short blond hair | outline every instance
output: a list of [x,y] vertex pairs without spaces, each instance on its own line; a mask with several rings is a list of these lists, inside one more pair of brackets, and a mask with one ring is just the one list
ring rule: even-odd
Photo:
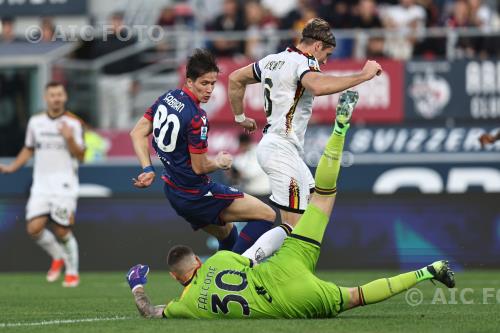
[[328,22],[320,18],[314,18],[308,21],[302,32],[302,37],[300,43],[311,44],[316,41],[320,41],[324,43],[324,47],[336,47],[336,41],[330,26]]

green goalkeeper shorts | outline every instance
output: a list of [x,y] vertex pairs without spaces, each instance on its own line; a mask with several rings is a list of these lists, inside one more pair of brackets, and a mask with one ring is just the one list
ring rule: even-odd
[[269,306],[270,315],[274,317],[297,318],[329,318],[337,315],[348,301],[347,289],[339,287],[332,283],[317,278],[314,273],[317,261],[319,257],[321,241],[329,219],[327,215],[318,208],[310,204],[290,237],[286,239],[280,250],[267,261],[254,268],[255,276],[263,286],[272,300]]

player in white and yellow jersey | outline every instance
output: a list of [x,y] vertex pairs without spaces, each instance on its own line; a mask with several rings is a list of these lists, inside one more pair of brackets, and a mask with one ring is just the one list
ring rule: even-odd
[[[269,177],[272,191],[270,198],[271,203],[280,209],[282,221],[294,227],[307,206],[310,193],[315,189],[314,180],[308,167],[303,160],[304,146],[304,138],[308,122],[311,116],[314,96],[326,95],[340,92],[369,80],[381,72],[381,67],[377,62],[368,60],[359,74],[339,77],[322,74],[319,66],[325,64],[336,46],[335,38],[328,23],[316,17],[307,23],[302,32],[302,38],[297,46],[288,47],[284,52],[269,55],[254,63],[234,71],[229,78],[228,94],[236,122],[251,133],[257,129],[255,119],[244,117],[243,100],[247,84],[261,82],[264,99],[264,107],[268,122],[264,130],[265,135],[259,144],[257,152],[260,165]],[[276,228],[268,232],[282,233],[282,229]]]
[[[62,286],[69,287],[75,287],[79,284],[78,261],[78,244],[71,230],[73,225],[78,193],[78,162],[83,161],[85,150],[82,125],[79,119],[65,110],[67,95],[62,83],[52,82],[46,85],[45,92],[45,100],[47,104],[47,111],[33,116],[29,120],[24,147],[13,162],[9,165],[0,165],[0,173],[13,173],[23,166],[34,156],[33,179],[30,196],[26,209],[27,232],[52,258],[52,264],[47,276],[48,282],[55,282],[58,278],[65,265],[65,278]],[[53,223],[52,227],[53,233],[46,228],[49,221]]]

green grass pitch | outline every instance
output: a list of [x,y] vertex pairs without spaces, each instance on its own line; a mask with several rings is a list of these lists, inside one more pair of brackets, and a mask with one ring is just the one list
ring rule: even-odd
[[[237,333],[280,332],[466,332],[500,332],[500,271],[474,271],[457,274],[457,289],[452,293],[443,287],[439,292],[429,281],[418,285],[418,290],[422,292],[423,300],[419,306],[410,306],[406,299],[413,301],[418,300],[418,295],[401,294],[385,302],[348,311],[333,319],[315,320],[219,320],[210,321],[192,320],[146,320],[139,317],[127,284],[124,279],[124,273],[83,273],[80,287],[73,289],[63,289],[59,283],[47,284],[44,273],[0,274],[0,332],[129,332],[198,332]],[[155,304],[162,304],[181,293],[181,286],[172,281],[165,272],[156,272],[152,270],[146,290]],[[393,275],[397,272],[367,271],[358,272],[320,272],[320,277],[347,286],[362,284],[377,278]]]

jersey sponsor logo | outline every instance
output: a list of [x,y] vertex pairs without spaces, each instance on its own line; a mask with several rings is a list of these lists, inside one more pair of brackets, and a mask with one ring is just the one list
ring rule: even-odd
[[66,150],[66,144],[62,142],[37,142],[35,146],[36,149],[59,150]]
[[69,217],[69,212],[67,208],[60,207],[56,207],[53,212],[54,216],[52,217],[56,218],[61,221],[66,221]]
[[185,104],[181,102],[172,95],[169,92],[163,100],[167,105],[178,112],[182,112],[185,106]]
[[308,65],[310,69],[316,71],[320,71],[319,63],[318,63],[316,59],[308,59]]
[[262,296],[270,303],[272,303],[272,296],[268,294],[267,290],[265,290],[265,288],[261,286],[256,286],[255,291],[256,289],[257,294]]
[[207,126],[203,126],[201,127],[200,136],[201,140],[207,140],[208,128]]
[[41,136],[54,137],[61,137],[62,135],[58,132],[52,132],[42,131],[38,134]]

